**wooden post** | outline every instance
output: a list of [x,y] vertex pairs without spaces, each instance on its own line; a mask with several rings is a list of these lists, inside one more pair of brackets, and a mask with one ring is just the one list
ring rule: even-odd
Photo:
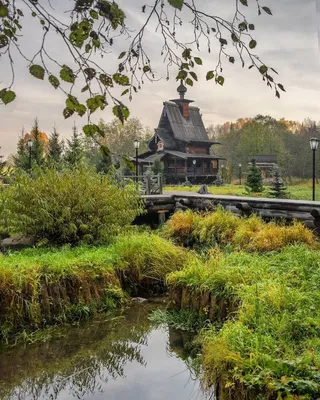
[[159,226],[165,223],[166,219],[166,212],[167,214],[168,210],[158,210],[158,220]]

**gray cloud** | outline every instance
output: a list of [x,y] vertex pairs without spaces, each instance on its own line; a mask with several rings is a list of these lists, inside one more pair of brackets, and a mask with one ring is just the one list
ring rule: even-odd
[[[269,114],[277,118],[282,117],[301,120],[308,117],[318,120],[320,113],[319,97],[320,85],[320,62],[318,29],[320,32],[320,0],[265,0],[265,4],[273,10],[274,17],[264,15],[257,17],[255,8],[246,10],[249,21],[255,23],[256,27],[255,35],[258,41],[257,52],[265,62],[278,70],[280,74],[279,80],[288,90],[279,101],[262,81],[260,74],[252,70],[242,69],[240,65],[226,65],[223,73],[226,79],[225,85],[221,87],[205,80],[205,72],[215,66],[217,61],[214,49],[210,55],[205,51],[200,52],[205,66],[198,68],[199,81],[193,88],[189,88],[188,95],[201,109],[206,124],[217,123],[258,114]],[[70,136],[73,120],[63,120],[62,113],[64,98],[61,93],[50,88],[46,83],[36,80],[29,76],[26,62],[16,57],[16,89],[18,96],[17,100],[9,106],[0,108],[0,143],[2,153],[7,155],[15,151],[18,135],[23,124],[26,130],[30,129],[34,117],[39,116],[41,130],[49,132],[55,122],[64,137]],[[131,115],[140,118],[143,123],[153,128],[157,125],[163,102],[174,97],[177,84],[174,79],[176,71],[172,70],[172,79],[168,82],[164,79],[154,83],[146,82],[142,91],[137,94],[130,105]],[[151,25],[146,34],[145,46],[150,56],[155,60],[154,64],[159,76],[165,77],[165,67],[160,56],[161,39],[154,33],[155,25]],[[144,21],[145,15],[141,13],[141,7],[147,0],[120,0],[119,4],[127,11],[128,25],[137,27]],[[195,1],[207,12],[223,13],[227,18],[231,16],[233,0],[199,0]],[[39,45],[39,31],[28,29],[22,42],[30,55]],[[48,42],[53,56],[67,63],[67,53],[53,35]],[[114,54],[98,61],[107,70],[112,70],[118,61]],[[4,65],[4,60],[0,59],[0,81],[4,85],[9,77],[9,71]],[[103,112],[98,112],[95,118],[112,119],[112,112],[108,108]],[[127,42],[115,39],[115,53],[124,50]],[[186,38],[190,37],[190,32],[184,24],[180,33],[181,37]],[[85,125],[85,119],[75,118],[75,122],[80,126]],[[55,3],[61,6],[65,2],[60,0]]]

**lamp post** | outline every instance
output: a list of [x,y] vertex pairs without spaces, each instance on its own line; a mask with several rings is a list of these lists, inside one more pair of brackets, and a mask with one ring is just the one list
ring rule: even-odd
[[28,140],[27,145],[28,143],[29,153],[29,169],[31,173],[32,165],[32,152],[33,142],[30,138],[30,140]]
[[134,145],[136,152],[136,166],[135,164],[136,168],[136,182],[138,182],[138,176],[139,172],[138,167],[138,152],[140,145],[140,141],[137,139],[134,140]]
[[194,181],[196,181],[196,161],[194,158],[193,162],[194,176]]
[[316,172],[315,164],[316,158],[316,152],[318,148],[319,143],[319,139],[314,137],[311,137],[309,143],[310,141],[310,147],[313,153],[313,185],[312,200],[315,201],[315,190]]
[[241,186],[242,182],[242,165],[240,162],[239,167],[239,183]]

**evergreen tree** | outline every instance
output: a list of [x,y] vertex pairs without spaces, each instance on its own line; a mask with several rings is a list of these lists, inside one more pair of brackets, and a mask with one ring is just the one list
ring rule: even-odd
[[252,158],[251,162],[251,166],[249,168],[245,184],[246,190],[249,192],[255,192],[255,193],[264,191],[263,190],[263,182],[261,173],[260,169],[256,166],[256,160]]
[[45,158],[45,154],[43,142],[42,143],[39,127],[38,121],[37,117],[34,121],[34,124],[32,128],[31,133],[33,143],[32,145],[31,154],[32,164],[36,164],[40,166],[44,164]]
[[61,165],[63,152],[63,142],[64,141],[60,140],[60,136],[56,128],[55,125],[49,139],[48,160],[49,167],[50,166],[57,166]]
[[67,139],[67,147],[65,155],[65,161],[71,166],[75,166],[82,162],[83,161],[85,156],[85,152],[83,140],[76,127],[74,123],[74,125],[72,130],[72,134],[71,139]]
[[17,146],[17,153],[14,157],[14,163],[15,167],[20,168],[26,171],[30,170],[29,154],[29,150],[26,143],[25,138],[24,130],[23,127],[21,133]]
[[102,173],[107,174],[112,166],[112,163],[111,154],[109,154],[103,151],[103,147],[101,150],[101,155],[96,165],[96,171]]
[[164,171],[164,165],[163,163],[158,156],[156,156],[153,161],[151,168],[152,171],[154,175],[158,175],[159,174],[163,175]]
[[272,172],[272,184],[269,193],[273,198],[287,198],[289,195],[286,187],[285,186],[281,177],[280,170],[278,167],[275,167]]
[[[1,179],[5,176],[6,168],[6,163],[7,162],[3,161],[4,157],[3,155],[0,155],[0,180],[3,180]],[[1,150],[1,146],[0,148]]]

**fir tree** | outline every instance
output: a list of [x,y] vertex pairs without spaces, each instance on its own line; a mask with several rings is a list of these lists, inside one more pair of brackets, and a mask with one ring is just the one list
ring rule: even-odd
[[48,162],[49,166],[57,166],[61,165],[63,152],[63,142],[64,141],[60,140],[60,136],[58,132],[56,127],[54,126],[51,134],[49,140],[48,158]]
[[23,127],[21,133],[17,146],[17,153],[14,157],[14,165],[18,168],[20,168],[27,171],[30,169],[29,152],[26,141],[25,140],[24,128]]
[[85,152],[83,141],[83,140],[77,129],[75,125],[74,125],[72,130],[72,134],[71,139],[67,139],[67,147],[65,155],[65,161],[71,166],[75,166],[82,162],[84,160]]
[[159,175],[159,174],[163,175],[164,169],[164,165],[163,163],[158,156],[156,156],[153,161],[151,168],[151,169],[154,174],[155,175]]
[[273,171],[272,172],[272,182],[271,187],[269,193],[273,198],[287,198],[289,195],[286,187],[285,186],[281,177],[280,170],[278,167],[274,167]]
[[96,165],[96,171],[102,173],[107,174],[112,166],[112,161],[110,152],[109,154],[103,151],[103,147],[101,150],[101,156]]
[[264,191],[263,190],[263,182],[261,173],[260,169],[256,166],[256,160],[252,158],[251,162],[251,166],[249,168],[245,184],[246,190],[249,192],[255,192],[255,193]]
[[33,143],[32,145],[31,154],[32,164],[36,164],[40,166],[44,164],[45,159],[44,158],[45,155],[43,142],[42,142],[39,128],[38,119],[36,118],[34,122],[34,124],[32,128],[31,133]]

